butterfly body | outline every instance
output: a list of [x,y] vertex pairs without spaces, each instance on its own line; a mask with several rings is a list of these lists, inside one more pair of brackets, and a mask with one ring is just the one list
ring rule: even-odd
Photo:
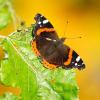
[[34,30],[32,32],[32,36],[34,36],[35,37],[32,42],[32,46],[33,50],[36,54],[36,55],[41,57],[42,59],[42,63],[43,61],[44,66],[50,69],[56,68],[62,66],[62,68],[67,69],[76,68],[81,69],[85,68],[85,65],[79,55],[73,50],[68,46],[63,43],[65,39],[66,38],[62,38],[60,39],[57,34],[57,33],[54,28],[52,24],[43,16],[41,14],[37,14],[34,19],[36,20],[34,21],[36,21]]

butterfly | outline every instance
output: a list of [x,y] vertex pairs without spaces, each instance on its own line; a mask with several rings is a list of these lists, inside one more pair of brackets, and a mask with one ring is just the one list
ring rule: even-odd
[[73,49],[68,46],[64,44],[64,42],[66,38],[59,38],[58,35],[53,26],[46,17],[41,14],[36,14],[34,18],[35,20],[35,26],[33,30],[32,31],[32,36],[33,38],[31,43],[32,47],[32,48],[34,52],[37,56],[41,57],[43,65],[47,68],[52,69],[56,68],[61,67],[65,69],[67,69],[76,68],[80,70],[85,68],[85,64],[84,64],[82,59],[80,57]]

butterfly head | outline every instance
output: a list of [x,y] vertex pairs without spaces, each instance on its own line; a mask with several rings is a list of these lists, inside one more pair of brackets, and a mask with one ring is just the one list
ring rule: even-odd
[[46,20],[46,18],[40,14],[38,14],[40,13],[36,14],[34,18],[36,22],[36,27],[41,28],[45,27],[44,26],[44,22],[43,24],[44,20]]
[[43,16],[42,15],[38,13],[39,14],[36,14],[34,18],[36,22],[40,20],[39,19]]
[[35,24],[37,28],[53,28],[52,24],[48,21],[48,19],[43,16],[44,15],[37,13],[39,14],[36,14],[34,18],[36,22],[36,24]]

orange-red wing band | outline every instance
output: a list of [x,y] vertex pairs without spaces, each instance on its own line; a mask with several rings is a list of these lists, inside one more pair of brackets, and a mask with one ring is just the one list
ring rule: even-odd
[[38,29],[36,33],[36,35],[38,35],[39,36],[42,32],[46,31],[44,32],[54,32],[55,31],[54,28],[40,28],[42,29]]
[[50,69],[54,69],[58,66],[53,64],[48,63],[44,58],[43,60],[43,64],[46,68]]
[[32,40],[32,44],[31,42],[32,46],[32,48],[34,52],[37,56],[40,56],[40,54],[36,46],[36,41],[34,40]]
[[64,64],[65,66],[70,64],[72,59],[73,50],[71,49],[70,48],[68,57],[67,61],[64,62]]
[[[44,58],[43,60],[43,64],[46,68],[51,69],[53,69],[57,67],[56,65],[48,63]],[[36,47],[36,41],[34,39],[31,44],[32,44],[32,48],[34,52],[37,56],[40,56],[40,54],[37,48]]]

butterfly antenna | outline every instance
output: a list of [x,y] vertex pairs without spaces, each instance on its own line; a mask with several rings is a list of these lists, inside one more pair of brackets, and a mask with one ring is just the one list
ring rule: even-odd
[[[70,37],[72,38],[66,37],[66,27],[65,27],[64,33],[63,36],[67,38],[65,38],[65,40],[68,39],[74,39],[83,38],[81,36],[75,37]],[[69,22],[67,19],[66,25],[64,26],[66,26],[70,23]]]
[[74,37],[70,38],[66,37],[66,39],[74,39],[83,38],[80,36],[78,37]]
[[66,36],[66,31],[67,31],[66,27],[69,23],[68,19],[66,23],[65,22],[65,27],[63,36]]

